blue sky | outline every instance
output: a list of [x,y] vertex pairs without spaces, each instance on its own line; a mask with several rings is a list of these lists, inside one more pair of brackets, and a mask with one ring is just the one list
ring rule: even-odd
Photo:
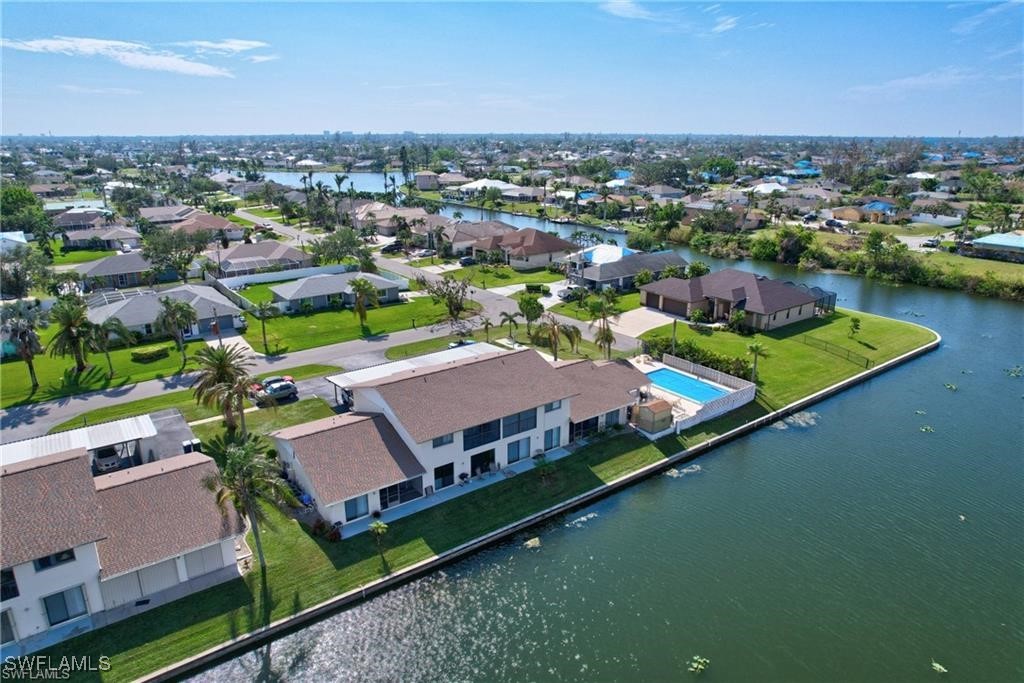
[[1024,3],[679,3],[615,0],[608,2],[531,3],[175,4],[136,3],[2,4],[3,134],[132,135],[309,133],[323,130],[449,132],[591,132],[887,135],[1024,135],[1022,44],[1024,40]]

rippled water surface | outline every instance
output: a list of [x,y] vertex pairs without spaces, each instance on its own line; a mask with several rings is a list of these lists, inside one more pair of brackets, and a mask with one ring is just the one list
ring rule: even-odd
[[[932,290],[889,287],[843,276],[821,275],[800,278],[839,290],[840,304],[927,325],[944,335],[943,348],[697,460],[698,468],[677,468],[586,508],[198,675],[201,680],[474,681],[690,681],[685,662],[697,653],[712,660],[705,681],[931,681],[933,658],[949,669],[948,681],[1024,681],[1024,379],[1009,377],[1005,370],[1024,361],[1024,306]],[[532,536],[541,540],[538,548],[523,547]]]

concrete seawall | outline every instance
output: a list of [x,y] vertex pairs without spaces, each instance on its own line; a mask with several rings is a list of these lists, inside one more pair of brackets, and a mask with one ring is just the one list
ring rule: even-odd
[[523,530],[608,496],[679,463],[690,461],[722,444],[761,428],[938,348],[942,340],[939,334],[929,329],[936,337],[931,342],[796,401],[782,408],[622,477],[439,554],[421,561],[362,587],[347,592],[273,623],[140,678],[141,681],[165,681],[197,673],[223,660],[236,656],[333,614],[362,600],[415,579],[509,537]]

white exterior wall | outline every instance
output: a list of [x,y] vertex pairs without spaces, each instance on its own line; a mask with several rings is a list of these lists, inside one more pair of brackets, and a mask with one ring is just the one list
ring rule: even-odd
[[548,253],[533,255],[520,259],[509,257],[508,261],[508,265],[514,269],[521,270],[527,270],[545,267],[550,263],[558,261],[564,256],[564,252],[552,252]]
[[[754,326],[762,329],[773,330],[800,321],[809,319],[814,317],[815,307],[815,303],[804,304],[804,305],[780,311],[771,315],[761,316],[762,324]],[[748,321],[752,314],[748,314]],[[787,312],[789,316],[787,319]]]
[[[32,561],[12,567],[19,591],[18,597],[3,602],[0,609],[9,610],[14,623],[16,639],[21,640],[47,631],[50,627],[42,599],[48,596],[82,584],[89,614],[103,611],[104,605],[99,583],[100,564],[95,542],[73,548],[76,560],[37,572]],[[71,621],[58,625],[63,626]]]

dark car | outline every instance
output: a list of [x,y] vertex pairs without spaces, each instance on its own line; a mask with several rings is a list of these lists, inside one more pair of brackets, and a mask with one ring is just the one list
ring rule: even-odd
[[398,242],[393,242],[388,244],[381,248],[381,253],[388,254],[398,253],[402,251],[403,245]]
[[465,256],[459,259],[459,266],[469,266],[476,265],[477,261],[474,257],[470,256]]
[[825,226],[832,228],[840,228],[844,226],[840,221],[833,219],[829,219],[825,221]]

